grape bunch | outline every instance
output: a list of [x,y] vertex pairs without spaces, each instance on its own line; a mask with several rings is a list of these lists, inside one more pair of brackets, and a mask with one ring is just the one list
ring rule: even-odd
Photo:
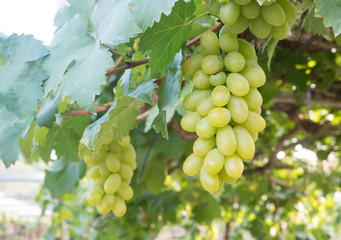
[[231,184],[242,175],[244,168],[244,162],[252,160],[255,150],[255,142],[258,137],[258,133],[264,129],[266,124],[261,115],[262,96],[257,88],[262,86],[266,79],[264,71],[258,64],[256,55],[253,45],[242,39],[238,39],[234,34],[228,33],[222,28],[219,40],[216,34],[210,31],[203,33],[200,42],[202,51],[186,60],[183,66],[184,74],[191,76],[195,89],[183,99],[183,107],[190,112],[183,117],[180,124],[185,131],[197,133],[198,137],[193,146],[193,152],[185,161],[183,167],[184,172],[190,176],[199,175],[201,184],[205,190],[215,195],[220,193],[223,189],[224,182]]
[[[257,1],[258,0],[220,0],[218,3],[217,0],[213,0],[210,5],[212,10],[218,13],[222,22],[228,26],[230,32],[236,34],[242,33],[249,27],[250,31],[259,39],[266,39],[269,35],[278,40],[282,40],[288,36],[290,28],[289,24],[294,22],[297,17],[297,11],[295,6],[288,0],[265,1],[261,7]],[[221,6],[219,2],[222,2]]]
[[101,214],[106,214],[112,211],[114,215],[118,217],[123,216],[126,212],[126,207],[125,200],[130,200],[133,196],[133,191],[129,184],[133,176],[133,172],[136,168],[136,153],[134,148],[130,141],[130,137],[128,136],[124,137],[121,141],[117,141],[114,137],[113,131],[109,130],[104,139],[104,143],[101,150],[90,155],[85,158],[85,162],[90,168],[88,175],[90,178],[94,179],[93,186],[87,196],[87,200],[90,205],[97,205],[97,211]]

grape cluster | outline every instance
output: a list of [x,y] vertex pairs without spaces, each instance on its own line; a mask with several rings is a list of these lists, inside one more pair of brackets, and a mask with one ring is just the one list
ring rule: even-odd
[[294,5],[288,0],[265,1],[261,7],[257,1],[258,0],[217,0],[223,4],[217,2],[211,4],[215,5],[217,13],[220,6],[219,15],[220,19],[224,24],[228,25],[229,30],[231,33],[238,34],[244,32],[249,27],[250,31],[258,38],[263,39],[270,35],[274,38],[280,40],[286,38],[289,34],[290,27],[289,24],[295,21],[297,17],[297,11]]
[[193,91],[184,98],[183,107],[190,112],[181,119],[181,127],[188,132],[196,132],[199,137],[194,143],[193,152],[185,161],[183,167],[184,172],[189,176],[200,175],[200,181],[204,189],[215,195],[222,191],[224,183],[233,183],[242,175],[244,168],[243,161],[249,161],[253,158],[255,150],[255,142],[258,137],[258,133],[265,128],[265,121],[261,115],[262,96],[257,89],[265,83],[266,78],[264,72],[257,62],[257,57],[253,45],[242,39],[238,39],[234,34],[226,33],[222,28],[219,40],[216,34],[210,31],[204,33],[200,40],[202,52],[191,57],[184,63],[183,70],[186,75],[192,76],[192,80],[195,87]]
[[106,214],[112,211],[114,215],[118,217],[123,216],[126,212],[126,207],[125,200],[130,200],[133,196],[133,191],[129,184],[133,176],[133,172],[136,168],[136,153],[134,148],[130,141],[130,137],[128,136],[124,137],[120,142],[116,140],[112,131],[111,130],[106,133],[103,146],[101,150],[85,158],[85,162],[90,168],[88,176],[94,180],[93,186],[87,196],[87,200],[90,205],[97,205],[97,209],[100,214]]

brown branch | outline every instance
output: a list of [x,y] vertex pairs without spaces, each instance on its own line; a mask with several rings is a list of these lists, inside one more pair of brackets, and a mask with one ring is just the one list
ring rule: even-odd
[[239,198],[240,197],[235,197],[233,200],[232,205],[231,216],[230,220],[226,223],[225,228],[224,240],[228,240],[230,235],[232,220],[233,220],[232,217],[233,219],[234,208],[233,206],[238,202]]
[[[71,110],[67,112],[69,113],[73,116],[84,115],[92,115],[93,113],[91,111],[87,110]],[[113,103],[114,102],[110,102],[106,104],[102,104],[95,108],[96,113],[105,111],[109,108],[110,108]]]
[[173,128],[180,136],[184,141],[185,139],[185,141],[194,139],[198,137],[195,133],[189,134],[183,130],[178,122],[173,119],[168,123],[173,127]]

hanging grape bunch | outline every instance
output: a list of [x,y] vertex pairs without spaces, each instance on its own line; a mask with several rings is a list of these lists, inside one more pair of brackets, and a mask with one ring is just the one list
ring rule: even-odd
[[103,146],[101,150],[93,154],[86,157],[85,160],[86,164],[91,168],[87,175],[94,180],[92,188],[87,197],[88,203],[91,205],[97,205],[97,209],[100,214],[106,214],[112,211],[115,216],[119,217],[124,215],[126,211],[126,207],[125,200],[130,200],[133,196],[133,191],[129,184],[133,176],[133,172],[136,168],[136,153],[134,148],[130,142],[130,137],[128,136],[124,137],[120,142],[113,138],[115,137],[111,129],[105,137]]

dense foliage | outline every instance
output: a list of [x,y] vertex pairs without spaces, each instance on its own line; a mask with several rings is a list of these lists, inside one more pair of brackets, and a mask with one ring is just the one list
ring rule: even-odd
[[[172,226],[177,230],[172,236],[187,239],[243,239],[250,235],[257,239],[327,239],[340,237],[341,221],[341,169],[340,165],[341,127],[341,22],[341,4],[333,0],[315,0],[293,1],[299,18],[291,24],[289,37],[280,41],[270,36],[263,40],[255,37],[251,26],[237,37],[254,44],[259,63],[267,77],[266,84],[258,89],[263,98],[262,113],[267,125],[265,130],[259,134],[253,160],[245,163],[243,176],[233,185],[226,185],[221,195],[213,196],[204,190],[197,179],[184,174],[182,168],[184,161],[191,153],[196,134],[185,132],[180,126],[181,118],[188,113],[182,102],[193,89],[192,78],[182,73],[184,60],[201,50],[198,36],[210,29],[216,33],[223,26],[213,9],[220,4],[215,1],[185,0],[69,0],[69,4],[58,11],[54,22],[57,29],[51,44],[47,47],[30,35],[0,36],[0,157],[7,168],[23,156],[27,165],[41,160],[47,163],[45,181],[37,200],[44,210],[53,205],[52,222],[44,237],[48,239],[152,239],[159,235],[161,239],[171,238]],[[121,142],[128,134],[137,154],[137,166],[130,184],[135,195],[127,203],[126,216],[118,218],[111,213],[100,215],[94,207],[87,204],[86,197],[93,182],[86,174],[87,168],[84,159],[113,141]],[[111,130],[115,140],[108,142],[108,134]],[[257,0],[260,5],[267,1]]]

